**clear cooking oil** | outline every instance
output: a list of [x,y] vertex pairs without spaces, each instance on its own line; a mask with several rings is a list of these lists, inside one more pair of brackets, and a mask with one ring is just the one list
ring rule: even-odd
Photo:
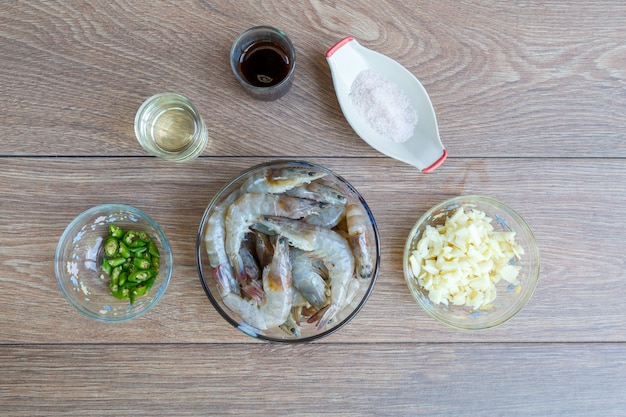
[[138,110],[135,120],[135,132],[138,140],[142,147],[151,154],[166,159],[179,162],[189,161],[197,157],[205,148],[208,142],[208,131],[205,124],[194,105],[186,97],[173,93],[161,93],[147,99]]
[[156,116],[152,126],[152,135],[157,146],[167,152],[179,152],[184,150],[192,143],[196,129],[194,119],[185,109],[177,108],[171,108],[164,111],[160,114]]

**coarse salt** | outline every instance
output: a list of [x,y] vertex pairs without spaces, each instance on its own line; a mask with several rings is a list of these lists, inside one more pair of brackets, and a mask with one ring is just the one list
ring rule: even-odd
[[406,141],[413,136],[414,130],[418,120],[418,114],[407,96],[398,85],[381,74],[373,70],[364,70],[358,74],[351,86],[350,96],[357,111],[377,133],[392,142],[401,143]]

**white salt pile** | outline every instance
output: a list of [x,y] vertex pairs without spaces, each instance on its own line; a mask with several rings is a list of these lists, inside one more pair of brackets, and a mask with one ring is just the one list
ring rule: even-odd
[[399,86],[381,74],[373,70],[363,70],[356,78],[351,86],[350,96],[357,111],[369,124],[374,130],[388,140],[393,142],[400,143],[404,142],[413,136],[414,129],[418,120],[418,116],[407,95],[401,90]]

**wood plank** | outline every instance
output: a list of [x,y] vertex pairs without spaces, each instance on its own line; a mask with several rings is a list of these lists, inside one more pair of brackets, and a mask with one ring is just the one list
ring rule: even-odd
[[[504,341],[625,341],[622,294],[626,291],[623,245],[626,228],[624,215],[626,170],[622,160],[556,159],[465,159],[451,161],[431,175],[422,174],[408,166],[387,159],[369,158],[311,159],[334,170],[360,190],[377,219],[382,245],[382,264],[376,287],[367,305],[348,326],[325,340],[329,342]],[[5,343],[178,342],[249,342],[253,340],[226,324],[209,303],[200,285],[195,264],[195,246],[198,224],[209,200],[228,179],[264,158],[203,158],[186,165],[172,164],[152,158],[5,158],[0,166],[0,259],[0,314],[3,318],[0,339]],[[437,202],[461,194],[485,194],[505,201],[522,214],[536,234],[542,258],[542,275],[536,293],[522,313],[511,322],[486,332],[470,333],[451,330],[427,317],[410,297],[402,273],[402,251],[408,230],[421,214]],[[133,322],[111,326],[88,320],[73,310],[59,292],[53,273],[53,256],[58,239],[70,220],[87,208],[107,202],[129,203],[149,213],[163,228],[169,238],[175,257],[174,277],[164,298],[151,312]]]
[[[530,1],[514,7],[489,1],[459,3],[451,0],[417,5],[400,2],[382,2],[385,13],[374,19],[369,1],[354,1],[349,5],[316,1],[294,4],[279,0],[245,5],[229,1],[138,4],[120,0],[105,4],[17,3],[0,7],[0,85],[0,124],[6,128],[0,146],[0,155],[145,155],[133,136],[134,112],[147,96],[170,89],[189,96],[206,119],[212,140],[204,155],[232,156],[309,155],[380,156],[357,137],[341,115],[323,53],[338,40],[350,34],[369,47],[395,58],[420,78],[428,90],[437,112],[443,141],[452,157],[507,157],[511,156],[562,157],[626,157],[626,147],[623,137],[626,126],[622,111],[626,106],[625,48],[626,3],[618,0],[577,2],[576,8],[556,2]],[[227,58],[230,45],[239,32],[260,22],[282,28],[292,37],[299,55],[293,92],[273,103],[258,103],[245,95],[230,72]]]
[[622,344],[488,344],[350,344],[326,345],[314,344],[289,347],[266,344],[253,346],[235,344],[159,345],[0,346],[0,413],[13,416],[156,415],[196,416],[201,415],[262,415],[285,416],[335,415],[350,416],[441,416],[460,415],[483,416],[619,416],[626,407],[623,389],[626,384],[626,347]]
[[[0,14],[0,264],[0,416],[111,415],[321,415],[622,416],[626,407],[626,343],[623,295],[626,291],[625,239],[626,129],[626,2],[619,0],[565,2],[425,1],[412,2],[357,0],[349,2],[229,1],[113,2],[3,2]],[[195,260],[197,225],[212,196],[235,174],[268,158],[295,157],[326,165],[351,182],[366,198],[381,230],[382,264],[373,295],[356,318],[336,334],[315,343],[291,346],[260,343],[228,325],[210,304],[199,281]],[[458,332],[435,322],[412,300],[402,274],[402,251],[409,228],[425,210],[441,200],[461,194],[485,194],[507,202],[525,217],[539,240],[543,273],[535,295],[517,318],[498,328],[480,332]],[[113,202],[131,204],[149,213],[167,232],[176,259],[172,281],[162,301],[151,312],[132,322],[110,325],[84,318],[63,299],[54,278],[53,257],[58,239],[70,220],[90,206]],[[430,176],[385,157],[361,142],[341,115],[323,52],[346,35],[403,63],[427,88],[437,113],[441,135],[451,157]],[[133,122],[136,109],[148,95],[169,90],[190,96],[209,126],[210,142],[203,156],[190,164],[173,164],[148,157],[134,139]],[[231,75],[227,57],[232,41],[243,29],[260,24],[274,25],[288,32],[298,52],[295,83],[289,94],[277,102],[261,103],[247,97]]]

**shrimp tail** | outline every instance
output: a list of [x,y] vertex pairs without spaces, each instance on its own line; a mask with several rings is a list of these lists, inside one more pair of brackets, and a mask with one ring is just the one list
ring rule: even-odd
[[346,292],[341,303],[335,302],[331,304],[327,307],[317,325],[317,329],[320,330],[322,329],[333,320],[338,313],[349,304],[353,302],[359,290],[361,281],[357,279],[353,279],[347,284]]
[[359,277],[363,279],[368,279],[372,278],[374,266],[373,261],[367,250],[369,243],[365,234],[360,234],[355,236],[351,236],[350,239],[355,254],[355,258],[357,261],[357,272]]
[[230,268],[220,263],[213,271],[215,278],[219,285],[222,294],[234,293],[240,295],[239,285],[233,276]]
[[317,324],[317,330],[321,330],[325,328],[327,324],[328,324],[334,319],[335,315],[339,312],[340,308],[337,304],[331,304],[323,309],[323,313]]
[[281,329],[291,336],[298,337],[301,335],[299,323],[298,324],[291,314],[283,324],[279,326],[280,328]]
[[[322,319],[326,312],[330,307],[330,304],[324,307],[316,312],[307,319],[307,323],[310,324],[317,323],[318,327],[320,330],[323,326],[320,326],[321,319]],[[324,326],[328,323],[326,322],[324,325]]]
[[259,281],[251,281],[242,287],[242,291],[249,296],[253,300],[260,303],[264,300],[265,292]]

